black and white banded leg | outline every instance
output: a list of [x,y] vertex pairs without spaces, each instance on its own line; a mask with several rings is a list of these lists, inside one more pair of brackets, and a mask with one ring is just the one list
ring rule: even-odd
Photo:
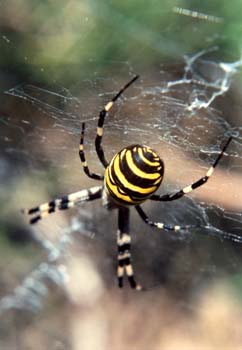
[[104,122],[107,112],[109,112],[112,107],[114,103],[120,96],[133,82],[137,80],[139,76],[137,75],[136,75],[126,84],[121,88],[117,94],[113,97],[111,101],[110,101],[105,105],[104,109],[100,112],[98,121],[97,132],[95,142],[96,151],[99,158],[99,159],[105,168],[107,167],[109,163],[108,162],[105,157],[103,149],[101,145],[103,133],[103,128]]
[[206,183],[213,173],[215,168],[224,154],[226,150],[232,139],[230,136],[222,148],[221,152],[220,153],[211,167],[210,167],[205,176],[204,176],[192,184],[188,186],[187,186],[180,190],[172,194],[158,195],[153,195],[149,198],[152,200],[159,201],[172,201],[180,198]]
[[23,209],[23,213],[30,215],[34,215],[30,220],[30,224],[35,224],[40,220],[46,217],[50,214],[56,211],[68,209],[79,203],[93,200],[101,198],[102,192],[102,186],[94,186],[89,189],[85,189],[77,192],[72,193],[61,198],[53,200],[49,202],[44,203],[39,206],[28,209]]
[[139,215],[145,223],[152,227],[155,227],[162,230],[172,231],[177,232],[183,230],[187,230],[193,228],[197,228],[201,226],[197,225],[184,225],[182,226],[178,225],[166,224],[159,222],[155,222],[149,219],[149,218],[145,212],[143,210],[140,205],[136,205],[135,208],[137,211]]
[[118,265],[117,269],[118,285],[121,289],[123,286],[123,278],[125,273],[128,278],[131,287],[137,290],[141,290],[143,288],[138,284],[136,282],[134,276],[133,267],[132,267],[130,250],[131,246],[131,237],[129,231],[129,209],[124,207],[118,209],[118,229],[117,236],[118,258]]
[[83,169],[86,175],[91,178],[98,180],[104,180],[104,176],[102,176],[102,175],[90,172],[85,156],[84,149],[84,138],[85,128],[85,124],[83,121],[82,126],[81,135],[80,139],[79,154],[80,159],[82,163]]

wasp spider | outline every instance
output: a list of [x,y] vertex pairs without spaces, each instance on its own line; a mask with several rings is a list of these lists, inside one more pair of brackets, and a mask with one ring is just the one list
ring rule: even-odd
[[101,111],[99,115],[95,145],[97,155],[105,170],[104,175],[97,174],[90,171],[86,161],[83,147],[84,139],[85,124],[83,122],[80,140],[79,154],[85,174],[90,178],[101,181],[102,185],[93,187],[69,194],[59,199],[56,199],[25,211],[26,214],[31,215],[30,223],[34,224],[43,218],[56,211],[70,208],[79,203],[102,198],[103,205],[110,209],[118,209],[117,254],[117,278],[119,287],[123,287],[123,277],[126,274],[131,287],[141,291],[141,285],[136,283],[132,266],[130,249],[131,243],[129,220],[130,206],[134,207],[143,221],[150,226],[163,230],[176,231],[193,227],[188,225],[184,226],[167,224],[150,220],[140,205],[148,199],[155,201],[172,201],[180,198],[206,183],[213,173],[215,168],[223,155],[233,137],[229,137],[215,161],[204,176],[195,182],[174,193],[162,195],[154,194],[159,187],[162,181],[164,173],[164,163],[155,150],[147,146],[136,144],[124,148],[114,156],[110,163],[106,160],[102,145],[103,128],[105,118],[115,102],[126,89],[139,78],[135,76],[107,103]]

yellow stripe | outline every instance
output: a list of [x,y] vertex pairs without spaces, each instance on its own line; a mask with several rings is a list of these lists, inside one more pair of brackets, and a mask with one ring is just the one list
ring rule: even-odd
[[[106,173],[105,177],[106,185],[107,189],[110,189],[112,192],[117,198],[117,199],[121,199],[126,202],[133,203],[133,201],[129,196],[120,194],[117,189],[117,186],[113,185],[112,184],[109,179],[109,178],[108,174]],[[107,173],[107,169],[106,171]]]
[[212,167],[214,166],[210,167],[206,174],[206,176],[210,177],[213,173],[214,171],[214,167]]
[[162,180],[160,177],[159,179],[158,179],[154,182],[154,186],[155,184],[157,188],[160,184]]
[[108,170],[108,174],[107,174],[113,183],[114,183],[114,179],[113,179],[111,170],[113,166],[114,158],[113,158],[110,163],[110,164],[107,169]]
[[118,266],[117,271],[117,276],[119,277],[123,277],[124,273],[124,267]]
[[132,191],[134,191],[143,194],[148,194],[155,191],[157,188],[157,186],[155,186],[147,188],[142,188],[138,186],[136,186],[127,181],[127,180],[121,171],[119,165],[119,156],[116,156],[114,160],[113,165],[115,173],[122,185]]
[[111,101],[109,102],[108,102],[104,108],[107,113],[111,108],[113,106],[113,102]]
[[133,269],[131,264],[127,265],[125,265],[125,268],[127,276],[130,276],[128,277],[133,276]]
[[47,202],[45,203],[40,205],[39,207],[39,211],[44,212],[49,210],[49,203]]
[[151,153],[155,158],[157,155],[151,148],[147,147],[145,149],[147,150],[145,151]]
[[49,216],[49,213],[47,212],[42,212],[40,215],[41,219],[45,218],[45,217]]
[[129,149],[126,153],[126,155],[127,163],[132,172],[136,175],[142,178],[146,179],[155,180],[161,177],[160,173],[153,173],[155,174],[146,173],[139,169],[134,163],[132,157],[131,151]]
[[143,152],[142,148],[138,148],[138,153],[143,162],[151,166],[157,166],[157,168],[160,164],[160,162],[152,162],[150,161],[146,158],[145,157],[143,153]]
[[97,127],[97,135],[101,137],[103,134],[103,128],[101,127]]
[[125,155],[126,151],[126,147],[125,150],[124,148],[120,154],[121,161],[123,161],[123,159]]

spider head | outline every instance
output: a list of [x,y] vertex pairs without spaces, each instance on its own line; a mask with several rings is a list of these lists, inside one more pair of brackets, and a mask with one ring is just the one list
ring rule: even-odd
[[125,148],[115,155],[106,169],[104,182],[106,191],[116,203],[123,205],[135,205],[143,202],[151,196],[158,188],[162,182],[164,171],[164,164],[157,152],[146,146],[136,145],[132,145]]

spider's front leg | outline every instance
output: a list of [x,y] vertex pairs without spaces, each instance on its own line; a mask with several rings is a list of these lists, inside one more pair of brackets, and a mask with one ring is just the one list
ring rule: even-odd
[[130,251],[131,243],[131,237],[129,231],[129,209],[124,207],[118,208],[118,229],[117,236],[118,258],[118,265],[117,270],[118,284],[121,289],[123,285],[123,277],[126,272],[131,288],[138,290],[142,290],[141,285],[137,284],[134,277],[133,269],[131,261],[131,255]]
[[116,101],[123,93],[127,88],[137,80],[139,76],[137,75],[136,75],[127,83],[122,87],[119,91],[105,106],[100,112],[98,121],[97,132],[96,136],[95,143],[96,152],[100,161],[105,168],[108,166],[109,162],[106,160],[102,146],[103,128],[105,119],[107,114],[113,106],[113,105]]

